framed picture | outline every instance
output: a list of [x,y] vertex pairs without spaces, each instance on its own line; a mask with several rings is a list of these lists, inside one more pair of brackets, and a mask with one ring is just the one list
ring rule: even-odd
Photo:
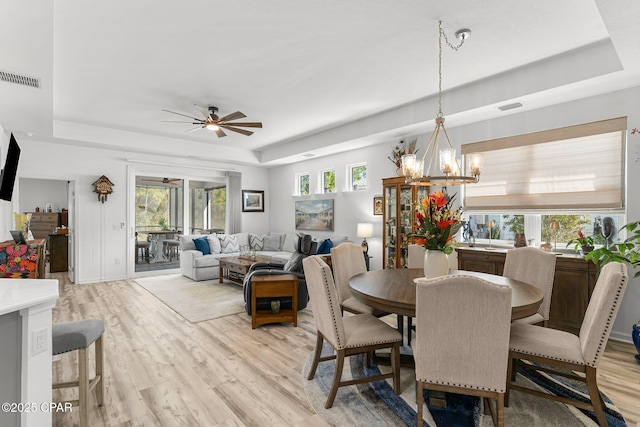
[[376,215],[383,215],[383,197],[379,196],[381,197],[374,197],[373,200],[373,214]]
[[323,199],[321,200],[304,200],[295,202],[295,226],[296,230],[329,231],[334,231],[334,199]]
[[256,190],[242,190],[242,212],[264,212],[264,191]]

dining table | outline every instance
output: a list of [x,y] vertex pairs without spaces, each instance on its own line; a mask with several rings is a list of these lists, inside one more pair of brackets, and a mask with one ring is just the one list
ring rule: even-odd
[[[350,278],[348,283],[354,296],[362,302],[374,308],[385,312],[394,313],[402,316],[415,317],[416,301],[416,285],[413,280],[425,276],[423,268],[402,268],[400,269],[387,269],[363,272]],[[520,319],[535,314],[538,310],[543,298],[543,292],[535,286],[513,279],[498,275],[462,270],[450,270],[448,275],[470,275],[496,284],[510,286],[512,290],[512,320]]]
[[143,232],[150,236],[151,246],[151,263],[168,262],[168,258],[164,255],[163,244],[164,240],[169,239],[173,239],[180,232],[173,230],[157,230],[155,231],[147,231]]

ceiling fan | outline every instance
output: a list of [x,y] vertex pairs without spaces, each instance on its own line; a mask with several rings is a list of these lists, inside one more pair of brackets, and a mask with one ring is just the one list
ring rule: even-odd
[[225,137],[226,133],[222,130],[224,129],[239,133],[248,136],[252,135],[253,132],[238,127],[262,128],[262,122],[231,122],[234,120],[245,118],[246,115],[238,111],[227,115],[221,118],[217,116],[218,108],[214,106],[210,106],[206,108],[195,105],[205,118],[203,119],[194,117],[180,113],[168,110],[161,110],[163,111],[189,118],[192,121],[183,121],[163,120],[163,122],[188,123],[199,126],[184,132],[190,132],[204,128],[209,129],[214,131],[218,137]]
[[157,182],[170,185],[174,185],[175,182],[179,182],[183,180],[179,179],[171,179],[164,177],[166,178],[158,179],[148,179],[144,178],[140,180],[146,182]]

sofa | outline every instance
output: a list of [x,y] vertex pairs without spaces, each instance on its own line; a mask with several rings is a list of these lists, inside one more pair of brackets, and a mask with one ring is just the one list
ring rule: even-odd
[[[247,246],[256,251],[256,255],[269,258],[276,262],[286,263],[294,252],[298,234],[292,233],[269,233],[261,234],[244,232],[233,234],[185,235],[180,235],[180,270],[183,275],[195,281],[219,279],[219,259],[223,257],[240,255],[241,246]],[[327,238],[315,238],[318,242],[318,249],[322,246],[334,246],[347,239]],[[203,251],[197,249],[194,239],[204,239],[207,243]],[[210,253],[205,254],[207,248]]]

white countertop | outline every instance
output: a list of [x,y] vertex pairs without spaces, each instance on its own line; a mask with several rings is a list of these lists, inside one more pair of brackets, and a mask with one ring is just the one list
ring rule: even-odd
[[40,304],[57,300],[59,296],[58,287],[58,280],[52,279],[0,279],[0,315],[2,315],[17,311]]

